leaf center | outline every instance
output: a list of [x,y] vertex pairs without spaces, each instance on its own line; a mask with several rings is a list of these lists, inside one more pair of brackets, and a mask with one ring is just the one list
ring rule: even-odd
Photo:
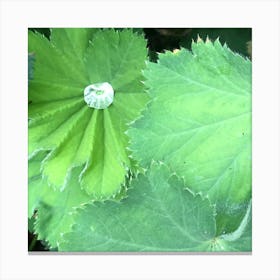
[[99,109],[104,109],[108,107],[113,103],[114,95],[114,91],[111,85],[107,82],[102,82],[104,83],[97,83],[89,85],[84,89],[84,99],[87,105],[92,108]]

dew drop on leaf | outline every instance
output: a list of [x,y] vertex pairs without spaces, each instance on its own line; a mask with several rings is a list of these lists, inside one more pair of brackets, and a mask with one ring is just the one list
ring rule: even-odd
[[114,91],[111,85],[107,82],[102,82],[104,83],[97,83],[89,85],[84,89],[84,99],[86,103],[87,103],[89,107],[97,109],[104,109],[108,107],[112,104],[114,97]]

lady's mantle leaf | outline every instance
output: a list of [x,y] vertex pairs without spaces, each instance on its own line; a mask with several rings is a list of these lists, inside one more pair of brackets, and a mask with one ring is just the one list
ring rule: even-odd
[[149,105],[142,118],[136,121],[128,132],[132,139],[131,148],[134,157],[141,162],[144,166],[148,166],[151,159],[163,161],[180,175],[184,177],[186,185],[196,192],[201,192],[208,195],[212,203],[216,203],[218,218],[218,232],[235,230],[246,211],[246,206],[251,196],[251,62],[232,52],[218,41],[205,43],[200,40],[192,45],[192,53],[184,49],[175,53],[168,52],[159,56],[158,64],[150,63],[144,74],[147,79],[146,83],[150,94],[154,99]]
[[76,217],[76,222],[72,232],[65,234],[62,242],[58,248],[61,251],[101,251],[107,252],[158,251],[182,252],[187,251],[251,251],[251,239],[249,213],[244,219],[238,233],[234,233],[230,236],[216,236],[215,211],[208,199],[204,199],[199,195],[194,196],[191,192],[185,189],[183,181],[174,175],[170,175],[168,168],[163,165],[152,164],[146,176],[142,175],[132,181],[132,187],[128,193],[128,197],[121,202],[107,201],[103,203],[98,202],[87,206],[83,210],[79,210]]
[[69,181],[65,190],[61,192],[61,191],[52,189],[45,180],[42,180],[40,172],[40,164],[45,152],[40,152],[29,162],[29,188],[28,211],[29,219],[33,214],[36,209],[36,218],[34,230],[38,235],[38,239],[47,241],[51,248],[56,248],[58,245],[64,233],[69,232],[74,221],[74,218],[72,214],[76,208],[82,207],[86,203],[91,202],[91,198],[83,191],[81,189],[77,183],[77,180],[79,171],[76,167],[73,172],[73,175]]
[[[70,177],[71,171],[76,166],[82,167],[79,176],[79,183],[86,192],[96,198],[109,197],[118,192],[121,185],[125,180],[127,170],[133,167],[127,150],[128,138],[124,133],[127,128],[127,124],[136,118],[147,100],[140,82],[142,78],[141,74],[147,54],[146,43],[143,37],[134,33],[130,29],[119,32],[112,30],[93,31],[92,29],[53,29],[50,41],[41,35],[29,32],[29,51],[35,53],[36,61],[34,77],[29,86],[29,100],[31,104],[29,108],[29,157],[32,158],[38,151],[45,150],[49,152],[43,161],[41,168],[43,176],[47,178],[50,183],[58,189],[64,189]],[[103,110],[96,110],[88,107],[84,101],[83,96],[83,89],[91,83],[108,82],[113,86],[115,93],[114,103],[108,108]],[[88,41],[94,32],[92,43]]]

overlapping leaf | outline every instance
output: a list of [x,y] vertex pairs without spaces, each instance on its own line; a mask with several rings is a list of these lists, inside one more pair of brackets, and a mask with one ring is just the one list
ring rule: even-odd
[[133,180],[127,198],[120,202],[108,201],[89,205],[77,213],[76,223],[71,232],[64,235],[64,241],[59,246],[59,251],[132,252],[146,251],[151,252],[166,252],[231,251],[251,251],[251,235],[250,204],[237,231],[230,234],[218,235],[216,229],[215,210],[208,199],[204,199],[199,195],[194,195],[185,188],[183,181],[169,171],[166,166],[153,163],[146,175],[141,175]]
[[188,187],[194,191],[209,195],[211,202],[217,205],[218,232],[230,232],[237,228],[246,211],[248,202],[251,198],[251,62],[234,53],[226,46],[222,46],[218,40],[214,42],[197,40],[192,46],[192,52],[183,49],[175,53],[168,52],[164,54],[160,54],[158,63],[149,63],[147,69],[144,74],[147,80],[146,84],[153,99],[142,117],[134,123],[129,131],[133,156],[145,166],[148,166],[151,159],[162,160],[181,176],[183,176]]
[[[39,151],[47,151],[48,153],[42,162],[41,169],[43,175],[55,188],[63,190],[68,182],[73,168],[80,165],[79,185],[89,194],[96,198],[110,197],[118,192],[125,179],[128,169],[133,169],[133,165],[126,150],[128,138],[124,133],[127,128],[127,124],[136,118],[146,102],[147,97],[143,92],[141,71],[147,55],[146,43],[143,37],[134,33],[130,30],[125,30],[118,32],[111,30],[75,29],[52,29],[50,41],[40,34],[29,32],[29,51],[34,53],[36,58],[34,77],[29,86],[29,158],[33,158]],[[83,90],[87,85],[99,82],[109,82],[115,90],[115,98],[113,103],[109,108],[102,110],[96,110],[87,106],[83,99]]]
[[78,176],[79,172],[78,168],[74,169],[73,173],[64,191],[55,190],[51,188],[46,180],[42,180],[40,172],[41,161],[44,155],[44,152],[40,152],[32,159],[29,165],[29,187],[28,214],[30,218],[36,209],[36,218],[34,230],[40,240],[46,240],[49,244],[51,248],[56,248],[58,245],[64,233],[69,231],[74,222],[74,218],[72,214],[75,209],[83,206],[83,205],[92,201],[91,197],[84,192],[77,183]]

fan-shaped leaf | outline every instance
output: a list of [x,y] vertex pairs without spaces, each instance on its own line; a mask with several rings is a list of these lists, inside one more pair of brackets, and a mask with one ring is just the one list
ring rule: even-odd
[[[50,41],[41,35],[29,32],[29,50],[35,53],[36,63],[34,78],[30,83],[29,90],[29,99],[31,103],[29,107],[29,158],[34,157],[38,151],[44,150],[49,152],[43,161],[41,169],[44,177],[57,189],[64,189],[74,167],[80,166],[79,182],[81,187],[89,194],[96,198],[110,197],[118,192],[125,179],[128,169],[134,169],[127,150],[128,137],[124,133],[127,129],[127,124],[135,119],[147,101],[147,97],[140,82],[142,78],[141,72],[147,55],[146,43],[142,35],[138,35],[129,30],[119,32],[111,30],[73,29],[51,29]],[[114,87],[115,95],[114,102],[108,109],[98,110],[88,107],[84,101],[83,94],[83,89],[91,83],[108,82]],[[89,39],[94,35],[90,44]]]

